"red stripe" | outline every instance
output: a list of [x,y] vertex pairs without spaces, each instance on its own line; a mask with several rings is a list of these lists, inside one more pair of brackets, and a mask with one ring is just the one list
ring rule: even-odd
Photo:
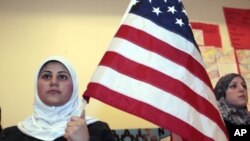
[[188,54],[177,49],[173,47],[167,43],[160,40],[141,30],[132,27],[127,25],[122,25],[119,29],[115,36],[121,38],[125,39],[141,47],[145,48],[145,49],[156,53],[184,67],[192,73],[197,77],[203,81],[206,85],[212,89],[213,88],[209,78],[206,71],[204,67],[192,57]]
[[224,126],[224,125],[221,119],[218,111],[214,108],[212,104],[205,99],[199,95],[198,95],[192,90],[184,84],[178,80],[175,79],[149,67],[139,64],[124,57],[114,52],[106,52],[104,55],[103,59],[101,60],[100,65],[106,66],[111,68],[123,74],[131,77],[137,80],[139,80],[150,84],[176,96],[185,101],[194,107],[196,110],[205,115],[212,120],[218,123],[218,127],[219,125],[223,130]]
[[87,91],[85,93],[86,96],[91,96],[95,98],[100,100],[105,103],[127,112],[138,116],[144,119],[154,123],[163,127],[171,131],[174,131],[185,139],[188,140],[192,139],[192,141],[194,137],[197,141],[201,140],[204,141],[212,141],[212,139],[204,135],[200,132],[188,124],[181,120],[175,117],[148,104],[128,97],[116,92],[109,89],[99,84],[95,83],[89,83]]

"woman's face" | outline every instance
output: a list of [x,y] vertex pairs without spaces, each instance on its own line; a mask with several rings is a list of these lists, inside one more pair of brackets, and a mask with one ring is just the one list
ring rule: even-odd
[[66,67],[62,64],[58,62],[54,61],[53,61],[44,65],[40,71],[38,78],[38,94],[40,98],[43,102],[44,103],[49,106],[60,106],[65,104],[71,97],[73,90],[73,83],[69,72]]
[[235,77],[230,83],[227,90],[226,91],[226,98],[225,96],[226,101],[235,106],[240,107],[245,107],[247,105],[248,99],[247,89],[246,85],[242,79],[241,77]]

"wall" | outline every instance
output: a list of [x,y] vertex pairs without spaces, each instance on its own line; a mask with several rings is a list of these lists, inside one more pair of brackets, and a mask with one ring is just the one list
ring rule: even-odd
[[[39,63],[47,56],[58,54],[67,57],[75,66],[78,73],[79,81],[79,94],[82,94],[95,69],[117,29],[128,4],[130,0],[93,0],[89,1],[85,0],[44,0],[40,1],[36,0],[0,0],[0,57],[0,63],[1,67],[0,72],[1,78],[0,85],[2,91],[0,95],[0,105],[2,108],[2,121],[3,127],[14,125],[32,113],[32,108],[34,85],[34,74]],[[222,6],[244,8],[250,8],[250,0],[185,0],[184,3],[191,21],[198,21],[219,24],[223,40],[223,46],[231,48],[222,10]],[[108,122],[112,128],[118,129],[123,128],[156,127],[155,125],[136,117],[106,105],[96,100],[92,99],[85,109],[87,114]]]

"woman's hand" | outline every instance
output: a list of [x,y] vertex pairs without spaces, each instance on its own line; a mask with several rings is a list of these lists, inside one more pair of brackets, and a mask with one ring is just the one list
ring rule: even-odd
[[67,140],[68,141],[89,141],[89,134],[84,114],[82,115],[81,116],[81,117],[76,116],[72,116],[70,121],[67,123],[67,127],[66,127],[64,136]]

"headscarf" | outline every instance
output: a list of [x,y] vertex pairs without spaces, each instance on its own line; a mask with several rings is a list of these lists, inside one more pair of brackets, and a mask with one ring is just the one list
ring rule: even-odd
[[[69,61],[59,56],[53,56],[48,58],[47,58],[40,66],[35,76],[35,92],[33,108],[34,110],[32,115],[28,117],[24,120],[18,123],[18,129],[22,131],[23,133],[33,137],[41,140],[50,141],[54,140],[59,137],[63,136],[66,126],[67,123],[73,115],[80,116],[83,110],[86,103],[85,100],[78,95],[78,83],[76,75],[76,72],[73,67],[69,62]],[[56,107],[54,106],[48,106],[42,102],[40,98],[39,99],[37,84],[40,70],[41,70],[44,65],[51,61],[56,61],[61,63],[66,67],[69,72],[72,79],[73,85],[73,92],[71,97],[68,102],[61,106]],[[96,120],[97,119],[86,116],[85,118],[87,123],[88,124],[92,123],[96,121]]]
[[224,120],[236,125],[250,125],[250,115],[248,111],[247,106],[240,108],[242,107],[237,107],[231,104],[225,100],[226,95],[226,91],[228,88],[231,81],[236,77],[240,77],[245,82],[244,78],[240,75],[235,73],[230,73],[220,78],[217,83],[214,89],[214,91],[216,98],[218,102],[218,105]]

